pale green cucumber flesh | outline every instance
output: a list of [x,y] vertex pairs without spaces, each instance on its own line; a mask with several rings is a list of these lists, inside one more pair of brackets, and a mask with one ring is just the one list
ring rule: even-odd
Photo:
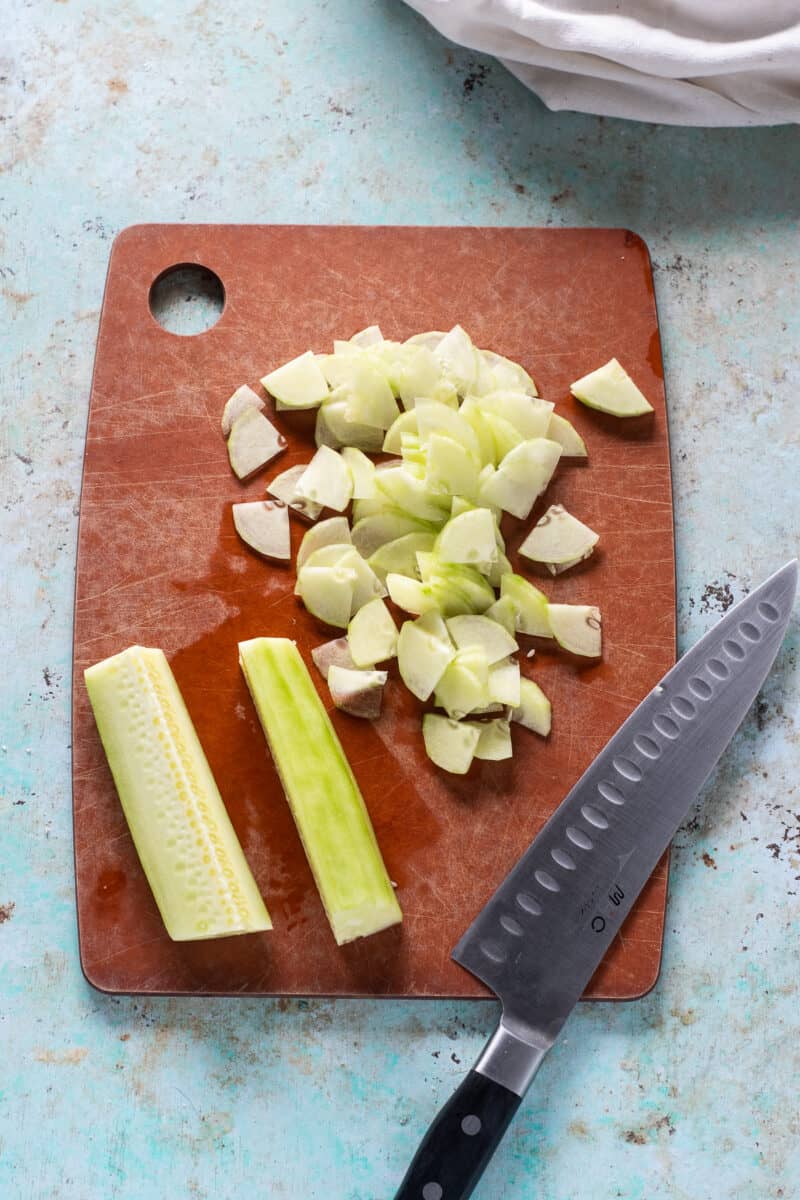
[[104,748],[139,858],[170,938],[177,941],[196,940],[271,929],[271,921],[235,833],[171,669],[161,650],[134,646],[85,670],[85,682]]
[[427,756],[440,768],[455,774],[465,774],[469,770],[480,735],[479,730],[473,725],[436,714],[428,713],[423,717],[423,735]]
[[385,866],[364,801],[343,749],[296,646],[286,638],[259,638],[239,644],[240,661],[337,944],[374,933],[403,920],[401,911]]

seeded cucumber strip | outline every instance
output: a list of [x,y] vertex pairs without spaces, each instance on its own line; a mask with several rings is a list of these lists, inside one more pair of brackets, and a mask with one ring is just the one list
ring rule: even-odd
[[342,747],[294,642],[281,638],[257,638],[239,644],[240,663],[263,728],[337,944],[374,933],[401,921],[403,916],[384,865],[367,809]]
[[99,732],[136,849],[169,936],[177,942],[268,930],[273,926],[235,833],[171,669],[161,650],[134,646],[85,670],[85,680]]

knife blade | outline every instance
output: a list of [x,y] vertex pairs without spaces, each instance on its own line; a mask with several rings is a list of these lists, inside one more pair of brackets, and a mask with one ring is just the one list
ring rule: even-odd
[[395,1200],[465,1200],[470,1196],[542,1062],[646,882],[759,691],[785,636],[797,587],[798,562],[793,559],[727,613],[664,677],[630,715],[564,800],[458,942],[452,957],[486,984],[503,1004],[500,1023],[472,1070],[430,1126],[399,1189]]

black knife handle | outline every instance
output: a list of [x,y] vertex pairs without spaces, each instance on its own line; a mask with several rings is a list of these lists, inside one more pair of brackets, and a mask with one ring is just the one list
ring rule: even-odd
[[468,1200],[521,1102],[521,1097],[497,1082],[472,1070],[434,1120],[423,1139],[394,1200]]

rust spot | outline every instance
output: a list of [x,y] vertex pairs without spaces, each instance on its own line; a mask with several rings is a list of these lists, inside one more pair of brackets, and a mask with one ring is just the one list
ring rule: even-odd
[[526,188],[524,184],[518,183],[513,183],[513,189],[517,194],[522,195],[526,195]]
[[565,200],[574,197],[574,190],[568,186],[561,191],[552,195],[550,199],[553,204],[559,204]]
[[3,288],[2,293],[3,297],[19,312],[32,299],[35,294],[31,292],[19,292],[9,288]]
[[702,856],[702,860],[705,866],[709,868],[716,870],[717,866],[715,861],[711,855],[707,852],[703,852]]
[[129,91],[129,86],[125,80],[117,77],[113,77],[107,81],[107,88],[110,94],[115,98],[125,94]]
[[773,859],[780,859],[780,854],[781,848],[778,843],[772,843],[765,846],[771,853]]
[[124,1033],[120,1035],[119,1039],[121,1042],[125,1042],[129,1040],[131,1035],[129,1034],[131,1033]]
[[647,1141],[646,1135],[640,1130],[627,1130],[624,1134],[624,1139],[628,1144],[645,1145]]
[[585,1122],[581,1120],[575,1120],[568,1125],[568,1133],[580,1139],[585,1140],[589,1138],[590,1132]]
[[722,613],[727,612],[734,602],[734,598],[729,582],[722,583],[718,581],[713,581],[705,586],[700,602],[700,612],[708,612],[716,610]]
[[14,902],[10,902],[0,906],[0,925],[10,920],[16,907]]
[[78,1065],[88,1054],[88,1048],[82,1047],[75,1047],[60,1051],[39,1048],[36,1052],[36,1061],[56,1065]]
[[469,96],[474,92],[476,88],[482,87],[489,73],[489,68],[483,64],[469,63],[470,69],[462,84],[464,96]]

